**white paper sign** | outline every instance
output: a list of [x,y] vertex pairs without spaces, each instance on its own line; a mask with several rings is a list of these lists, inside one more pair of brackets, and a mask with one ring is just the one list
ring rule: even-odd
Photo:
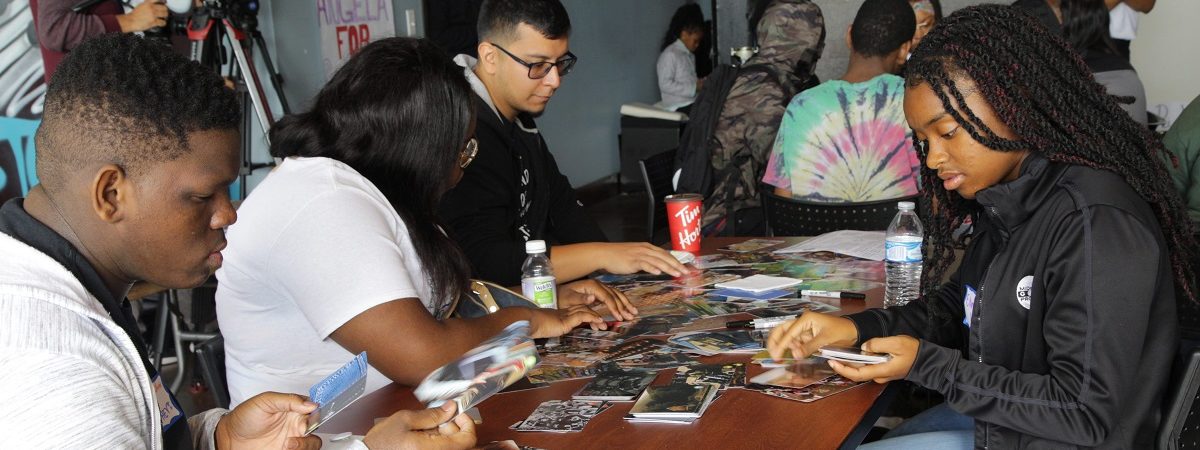
[[384,38],[396,36],[392,0],[316,0],[317,18],[320,34],[323,64],[326,81],[346,61],[367,43]]

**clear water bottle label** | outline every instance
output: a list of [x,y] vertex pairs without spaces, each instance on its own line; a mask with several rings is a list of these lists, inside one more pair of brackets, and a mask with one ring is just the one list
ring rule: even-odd
[[885,249],[886,259],[891,262],[912,263],[922,261],[921,247],[923,239],[915,236],[894,236],[885,239]]
[[555,277],[551,276],[543,276],[539,277],[530,277],[522,279],[522,287],[523,295],[533,301],[538,307],[545,308],[556,308],[556,286]]

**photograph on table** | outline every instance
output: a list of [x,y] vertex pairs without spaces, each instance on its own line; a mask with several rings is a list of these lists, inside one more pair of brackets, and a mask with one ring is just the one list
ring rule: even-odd
[[728,363],[726,364],[702,364],[677,368],[672,383],[690,384],[709,383],[716,384],[721,391],[731,387],[744,387],[746,383],[746,367],[744,363]]
[[619,366],[626,369],[641,369],[654,370],[671,368],[701,364],[694,357],[684,352],[674,348],[662,348],[657,350],[621,359],[616,361]]
[[635,399],[657,376],[657,372],[651,370],[633,369],[627,370],[610,368],[600,373],[571,396],[576,400],[630,401]]
[[665,284],[668,286],[683,288],[701,288],[710,286],[714,284],[734,280],[741,278],[740,276],[726,273],[714,272],[698,272],[689,274],[682,277],[676,278]]
[[608,408],[612,403],[600,401],[568,400],[549,400],[541,404],[523,421],[510,427],[516,431],[573,432],[582,431],[591,419]]
[[750,239],[745,241],[728,245],[720,248],[719,251],[726,252],[747,253],[754,252],[776,246],[787,242],[782,240],[758,239]]
[[855,382],[840,376],[835,375],[819,382],[805,387],[798,387],[792,388],[772,386],[762,386],[756,387],[748,386],[748,389],[755,390],[770,396],[807,403],[849,390],[866,382]]

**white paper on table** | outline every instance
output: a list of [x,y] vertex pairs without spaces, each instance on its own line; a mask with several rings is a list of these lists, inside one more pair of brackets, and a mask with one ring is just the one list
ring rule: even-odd
[[885,231],[873,231],[841,230],[824,234],[785,248],[773,251],[776,253],[792,253],[826,251],[877,261],[882,261],[885,257],[885,247],[884,243],[886,235]]

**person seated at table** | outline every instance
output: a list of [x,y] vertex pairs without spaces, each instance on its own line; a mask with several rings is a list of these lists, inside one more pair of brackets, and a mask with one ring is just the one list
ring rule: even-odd
[[911,52],[937,23],[942,17],[940,0],[909,0],[910,5],[914,11],[916,28],[908,50]]
[[797,94],[788,105],[761,181],[774,187],[777,195],[813,202],[847,203],[876,201],[916,195],[920,162],[911,142],[911,131],[905,121],[903,108],[904,80],[894,74],[905,64],[916,23],[913,9],[906,0],[868,0],[861,5],[845,37],[852,54],[845,74],[839,79],[830,80]]
[[[135,280],[172,288],[189,288],[203,283],[221,263],[225,228],[237,218],[227,193],[239,170],[238,101],[216,73],[137,36],[110,34],[80,44],[63,60],[47,90],[42,122],[36,133],[38,183],[25,198],[12,199],[0,207],[0,329],[0,432],[17,448],[120,448],[213,449],[318,448],[321,440],[303,436],[307,415],[317,407],[300,395],[273,393],[258,394],[231,410],[215,409],[187,418],[151,361],[125,297]],[[398,413],[370,431],[366,443],[376,449],[435,444],[455,448],[469,448],[475,441],[472,421],[463,414],[445,427],[431,430],[453,418],[453,409]]]
[[569,50],[570,19],[559,0],[484,0],[478,21],[478,59],[460,54],[454,59],[470,82],[477,123],[478,154],[475,162],[465,169],[462,180],[444,196],[439,206],[439,215],[447,223],[450,236],[463,248],[476,277],[511,287],[520,283],[522,262],[526,259],[525,244],[528,240],[545,240],[550,245],[549,256],[558,281],[576,280],[598,270],[621,274],[644,271],[656,274],[684,275],[688,270],[664,249],[644,242],[611,243],[579,201],[568,179],[561,173],[533,118],[540,116],[577,59]]
[[1178,166],[1167,160],[1167,167],[1171,174],[1175,187],[1183,197],[1187,207],[1189,216],[1193,222],[1200,222],[1200,96],[1197,96],[1183,111],[1163,137],[1164,146],[1177,158]]
[[673,15],[656,64],[656,70],[661,99],[658,105],[667,109],[684,111],[694,102],[700,83],[697,77],[694,53],[699,46],[704,33],[704,16],[698,4],[690,3],[679,7]]
[[[1130,118],[1096,81],[1065,40],[1052,35],[1017,7],[973,6],[952,14],[927,35],[908,63],[904,109],[924,159],[922,192],[928,202],[921,215],[927,227],[923,297],[906,305],[838,317],[809,312],[773,330],[767,345],[772,357],[811,355],[824,345],[856,345],[867,351],[890,354],[889,362],[860,367],[829,361],[834,371],[852,380],[884,382],[905,379],[944,395],[946,403],[910,418],[882,440],[862,448],[1074,448],[1152,448],[1177,342],[1176,295],[1196,301],[1189,258],[1196,250],[1190,221],[1160,157],[1165,148],[1151,132]],[[938,287],[954,256],[953,232],[968,217],[973,219],[969,242],[957,273]]]
[[602,300],[619,320],[632,318],[635,311],[624,296],[592,279],[561,286],[558,291],[560,309],[505,308],[478,319],[449,318],[451,308],[468,290],[469,263],[437,223],[435,208],[440,197],[462,177],[462,169],[470,165],[478,147],[472,131],[474,120],[470,88],[460,70],[430,41],[392,37],[366,45],[338,70],[317,96],[310,111],[282,118],[271,130],[271,155],[284,159],[245,200],[238,212],[242,220],[230,228],[225,267],[218,271],[217,312],[225,342],[231,404],[237,404],[267,386],[283,392],[302,392],[365,349],[369,356],[368,393],[393,381],[414,386],[430,372],[518,320],[530,320],[533,337],[559,336],[584,323],[603,328],[605,322],[585,304]]

